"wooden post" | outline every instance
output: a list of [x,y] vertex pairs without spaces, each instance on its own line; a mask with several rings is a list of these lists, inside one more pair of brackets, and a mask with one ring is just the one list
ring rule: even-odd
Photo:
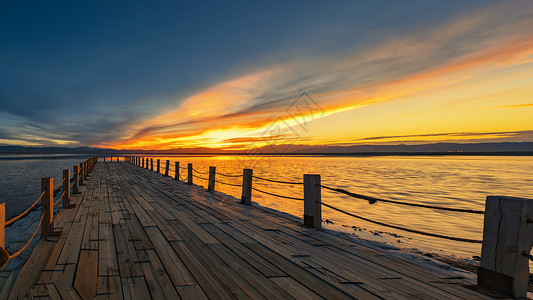
[[145,166],[145,158],[143,157],[141,158],[142,166],[140,167],[144,168]]
[[491,289],[516,298],[526,298],[527,294],[529,275],[529,258],[523,254],[530,254],[533,244],[533,199],[528,199],[499,196],[487,196],[486,201],[484,219],[483,238],[480,267],[478,269],[478,285]]
[[157,159],[157,173],[160,173],[160,159]]
[[0,203],[0,248],[5,248],[5,227],[4,229],[5,223],[5,203]]
[[209,169],[209,174],[208,187],[208,191],[215,191],[215,181],[216,167],[212,166],[210,166]]
[[42,196],[41,201],[41,210],[44,215],[43,220],[41,226],[41,237],[48,237],[52,235],[53,231],[53,178],[46,177],[41,179],[41,193],[44,192],[43,198]]
[[188,179],[187,184],[191,185],[192,183],[193,185],[193,176],[192,163],[188,163]]
[[104,155],[103,160],[105,163],[106,161],[106,157]]
[[251,205],[252,191],[252,187],[253,169],[243,169],[243,181],[242,185],[241,204],[250,205]]
[[88,175],[88,164],[87,162],[88,161],[84,162],[84,180],[86,180]]
[[83,177],[83,163],[80,163],[79,168],[79,173],[78,175],[80,179],[79,180],[79,185],[83,185],[84,178]]
[[79,168],[78,166],[74,166],[74,179],[73,194],[79,194]]
[[304,174],[303,181],[304,179],[304,225],[310,227],[318,229],[322,229],[321,202],[321,188],[320,186],[321,182],[320,175],[310,174]]
[[169,171],[170,161],[168,160],[166,161],[165,174],[163,175],[167,176],[169,175]]
[[180,171],[179,162],[175,162],[175,175],[174,173],[175,180],[179,181],[179,176],[180,172],[179,174]]
[[150,168],[152,172],[154,168],[153,167],[153,158],[150,158]]
[[63,171],[63,180],[64,178],[63,185],[63,189],[64,193],[62,201],[62,207],[65,208],[69,208],[70,206],[70,169],[66,169],[64,170]]

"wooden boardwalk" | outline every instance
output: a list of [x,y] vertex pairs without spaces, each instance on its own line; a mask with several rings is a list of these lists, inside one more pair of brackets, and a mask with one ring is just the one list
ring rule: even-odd
[[486,296],[460,285],[462,280],[443,270],[426,269],[325,232],[301,226],[301,219],[290,217],[258,207],[236,204],[234,198],[218,193],[209,193],[202,187],[190,186],[159,174],[125,163],[100,163],[93,170],[81,193],[73,196],[74,208],[62,210],[55,218],[56,231],[62,230],[60,235],[40,241],[21,271],[11,291],[10,298],[69,299],[204,299],[242,298],[267,299],[346,299],[350,298],[371,299],[377,298],[424,299],[463,299],[482,298]]

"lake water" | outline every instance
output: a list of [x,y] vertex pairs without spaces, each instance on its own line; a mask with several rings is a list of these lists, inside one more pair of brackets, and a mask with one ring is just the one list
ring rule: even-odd
[[[165,160],[178,161],[183,168],[190,162],[198,172],[208,172],[209,166],[217,166],[217,172],[232,175],[242,174],[242,168],[254,168],[254,176],[301,183],[303,174],[320,174],[323,185],[345,189],[351,192],[386,199],[448,207],[484,210],[485,196],[498,195],[533,198],[533,157],[424,156],[372,157],[320,157],[314,156],[282,157],[222,156],[151,156],[155,159],[161,159],[162,172]],[[483,215],[452,212],[383,203],[371,204],[366,201],[322,189],[322,202],[373,220],[423,231],[469,239],[482,240]],[[33,202],[40,193],[40,177],[53,176],[55,182],[61,181],[61,169],[70,168],[87,158],[50,159],[0,160],[0,202],[6,202],[7,218],[23,210]],[[323,219],[334,223],[324,224],[324,227],[353,234],[363,238],[388,243],[398,247],[415,248],[425,251],[469,257],[480,254],[481,245],[440,239],[414,234],[369,223],[324,207]],[[252,202],[300,217],[304,214],[302,201],[279,198],[253,191]],[[303,198],[303,186],[268,182],[254,178],[253,186],[260,190],[296,198]],[[217,183],[216,190],[240,198],[241,188]],[[242,178],[217,176],[217,180],[238,185],[242,184]],[[207,187],[207,181],[194,177],[194,183]],[[199,177],[208,178],[207,174],[194,173]],[[181,170],[181,175],[186,178],[187,170]]]

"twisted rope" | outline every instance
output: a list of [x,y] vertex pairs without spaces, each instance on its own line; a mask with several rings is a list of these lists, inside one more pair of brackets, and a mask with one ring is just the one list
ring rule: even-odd
[[216,172],[217,175],[219,175],[227,177],[240,177],[244,176],[242,174],[234,175],[220,173]]
[[454,237],[437,234],[407,228],[395,225],[392,225],[362,217],[354,214],[332,206],[325,203],[320,203],[323,205],[337,211],[348,215],[365,221],[383,226],[400,230],[413,233],[445,239],[463,242],[474,243],[482,243],[482,241],[478,240]]
[[198,171],[193,168],[192,169],[193,171],[200,174],[209,174],[209,172],[202,172]]
[[241,185],[233,184],[220,181],[216,180],[215,181],[215,182],[225,185],[239,187],[241,187]]
[[204,180],[208,181],[209,179],[204,178],[194,175],[192,175],[193,177]]
[[54,189],[60,186],[61,184],[62,186],[62,184],[65,180],[67,178],[63,178],[63,180],[59,183],[57,185],[53,186],[53,190]]
[[4,228],[5,227],[18,220],[27,214],[41,199],[44,195],[46,191],[43,191],[42,193],[36,201],[27,209],[22,213],[15,217],[5,222]]
[[66,191],[66,189],[55,203],[53,203],[53,206],[57,206],[55,205],[60,202],[63,198],[64,194],[65,196]]
[[41,218],[32,236],[28,242],[26,243],[24,247],[14,254],[9,256],[9,260],[10,260],[16,257],[22,253],[29,245],[35,236],[39,228],[40,227],[44,217],[44,213],[45,212],[41,213]]
[[304,199],[292,197],[286,196],[275,194],[260,190],[256,188],[252,188],[252,190],[258,191],[258,192],[270,195],[277,197],[288,199],[294,200],[303,201]]
[[465,209],[452,208],[436,206],[421,204],[411,203],[399,201],[382,199],[363,195],[350,192],[343,189],[337,188],[333,188],[323,185],[319,185],[320,187],[340,193],[350,196],[354,198],[365,200],[369,201],[369,204],[373,204],[379,201],[389,203],[402,205],[419,207],[439,210],[459,212],[469,213],[476,214],[484,214],[484,211]]
[[294,182],[284,181],[269,179],[261,177],[256,176],[252,176],[252,177],[257,179],[271,182],[287,184],[300,185],[304,184],[301,182]]

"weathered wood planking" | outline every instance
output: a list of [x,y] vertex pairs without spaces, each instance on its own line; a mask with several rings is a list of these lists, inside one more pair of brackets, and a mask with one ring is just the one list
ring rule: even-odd
[[19,297],[61,299],[226,299],[234,298],[273,299],[320,299],[437,298],[441,299],[484,298],[481,294],[458,285],[462,280],[442,281],[451,274],[443,270],[427,269],[387,255],[379,251],[315,229],[301,227],[302,220],[255,206],[237,204],[235,199],[219,193],[208,193],[204,188],[179,182],[170,177],[124,163],[98,163],[78,194],[71,196],[75,208],[62,210],[56,218],[56,228],[62,228],[62,236],[40,241],[21,271],[10,295],[11,300]]

